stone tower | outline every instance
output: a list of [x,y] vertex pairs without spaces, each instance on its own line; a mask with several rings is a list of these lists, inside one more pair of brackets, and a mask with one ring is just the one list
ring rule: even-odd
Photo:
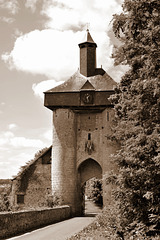
[[84,42],[79,44],[80,52],[80,73],[85,76],[88,77],[94,76],[97,75],[102,75],[106,72],[104,70],[100,68],[98,70],[96,67],[96,51],[97,45],[93,40],[88,29],[87,28],[86,41]]
[[[93,40],[88,30],[87,29],[86,39],[84,42],[79,44],[80,52],[80,71],[78,71],[64,83],[46,92],[45,93],[45,106],[53,111],[53,125],[52,170],[52,190],[53,196],[57,196],[61,204],[67,204],[72,206],[72,211],[73,215],[80,215],[82,212],[82,188],[87,180],[93,177],[102,178],[103,174],[109,173],[114,167],[111,162],[111,157],[116,149],[116,145],[107,138],[107,134],[110,132],[112,119],[114,118],[114,114],[113,107],[108,99],[114,92],[113,88],[116,84],[112,78],[101,68],[96,68],[96,49],[97,45]],[[110,194],[111,186],[103,186],[103,201],[105,206],[110,200]]]

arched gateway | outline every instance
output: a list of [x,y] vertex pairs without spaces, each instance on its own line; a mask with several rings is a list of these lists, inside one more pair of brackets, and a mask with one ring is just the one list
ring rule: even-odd
[[91,158],[89,158],[85,160],[78,166],[78,179],[77,183],[78,187],[78,193],[79,195],[77,205],[80,212],[83,213],[85,212],[85,190],[86,182],[90,179],[94,178],[94,177],[98,179],[102,179],[102,169],[98,162]]
[[[80,72],[79,70],[68,80],[64,83],[46,92],[45,93],[45,106],[53,111],[53,127],[52,162],[52,193],[57,196],[62,204],[68,204],[72,206],[72,211],[73,215],[77,215],[81,214],[80,186],[91,177],[99,176],[100,177],[104,174],[111,171],[114,167],[111,161],[111,155],[116,151],[116,145],[106,137],[109,132],[110,134],[112,120],[114,116],[113,107],[108,99],[114,92],[113,88],[116,84],[112,78],[101,68],[96,68],[96,49],[97,45],[93,40],[88,30],[87,29],[86,41],[80,44],[79,43],[80,53]],[[110,199],[110,186],[103,185],[103,200],[105,206]]]

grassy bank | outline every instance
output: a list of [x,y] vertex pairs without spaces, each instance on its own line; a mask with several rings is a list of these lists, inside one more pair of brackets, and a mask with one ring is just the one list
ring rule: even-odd
[[96,217],[94,222],[92,222],[89,226],[85,228],[81,231],[70,238],[66,239],[69,240],[117,240],[160,240],[159,236],[152,237],[150,236],[148,237],[144,235],[138,235],[138,232],[136,236],[131,236],[129,232],[127,232],[123,232],[123,234],[118,221],[118,217],[115,213],[115,209],[113,208],[109,208],[111,209],[104,209],[103,212]]

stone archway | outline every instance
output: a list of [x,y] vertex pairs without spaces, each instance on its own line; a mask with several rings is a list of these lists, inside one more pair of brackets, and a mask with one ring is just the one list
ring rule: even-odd
[[78,170],[78,204],[79,211],[78,211],[82,216],[84,213],[84,201],[85,203],[84,194],[84,187],[86,182],[90,179],[94,177],[99,178],[97,179],[102,179],[102,169],[99,163],[93,159],[91,158],[89,158],[85,160],[79,165]]

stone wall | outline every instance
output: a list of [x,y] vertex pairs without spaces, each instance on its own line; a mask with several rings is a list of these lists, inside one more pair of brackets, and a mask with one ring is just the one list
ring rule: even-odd
[[24,211],[18,212],[12,213],[14,212],[8,213],[1,213],[0,216],[0,239],[6,239],[6,238],[15,236],[19,234],[45,226],[54,223],[67,219],[71,217],[71,210],[69,206],[62,206],[56,208],[43,210],[33,211]]
[[76,177],[76,140],[75,142],[76,136],[76,132],[75,128],[76,124],[76,115],[69,109],[60,109],[53,111],[53,133],[52,156],[52,192],[53,196],[57,196],[59,198],[60,204],[64,205],[64,204],[72,206],[72,210],[73,216],[75,213],[75,205],[77,200],[76,197],[77,188]]
[[[39,157],[29,166],[27,170],[20,178],[20,180],[18,180],[18,178],[13,179],[11,197],[11,206],[18,210],[29,209],[40,207],[51,207],[49,206],[48,205],[48,200],[51,194],[51,148],[49,148],[43,155]],[[18,196],[23,197],[23,201],[19,202],[18,200]]]
[[[58,109],[53,111],[53,138],[52,161],[52,192],[53,196],[58,196],[60,203],[72,206],[72,211],[73,215],[81,215],[82,195],[82,189],[84,182],[93,177],[97,177],[101,178],[104,174],[108,174],[116,168],[112,163],[112,154],[114,154],[117,148],[114,142],[108,139],[108,136],[111,132],[112,121],[114,117],[114,112],[113,108],[109,107],[103,111],[95,112],[75,112],[69,109]],[[112,186],[103,185],[103,198],[104,206],[111,202],[111,190]]]
[[11,183],[11,179],[0,179],[0,195],[3,194],[8,194],[8,192],[10,192],[12,181]]
[[42,163],[42,159],[40,157],[36,163],[36,167],[34,173],[30,177],[27,189],[26,188],[24,199],[24,205],[26,208],[33,207],[40,207],[47,206],[47,200],[51,192],[51,164],[48,164]]
[[[111,128],[113,123],[114,115],[114,109],[109,107],[104,110],[103,112],[78,114],[77,117],[77,168],[80,175],[79,177],[81,187],[84,183],[84,180],[87,180],[92,177],[97,177],[99,178],[105,175],[109,175],[111,172],[116,170],[116,166],[112,161],[112,156],[116,151],[118,147],[117,144],[109,139],[109,135],[111,134]],[[108,205],[112,201],[111,196],[111,191],[113,187],[111,184],[107,185],[104,180],[103,185],[103,200],[104,206]],[[77,203],[80,207],[81,198],[79,197]],[[81,189],[79,186],[79,192]]]
[[[113,167],[111,163],[111,154],[115,153],[116,147],[113,141],[108,140],[108,137],[111,132],[111,129],[112,121],[114,117],[114,112],[113,108],[106,108],[103,112],[97,113],[92,113],[80,114],[78,115],[77,124],[77,168],[79,167],[82,162],[89,158],[91,158],[98,162],[100,166],[101,166],[103,170],[103,174],[107,171],[109,171],[113,169]],[[86,144],[90,141],[93,146],[91,150],[90,152],[86,147]]]

